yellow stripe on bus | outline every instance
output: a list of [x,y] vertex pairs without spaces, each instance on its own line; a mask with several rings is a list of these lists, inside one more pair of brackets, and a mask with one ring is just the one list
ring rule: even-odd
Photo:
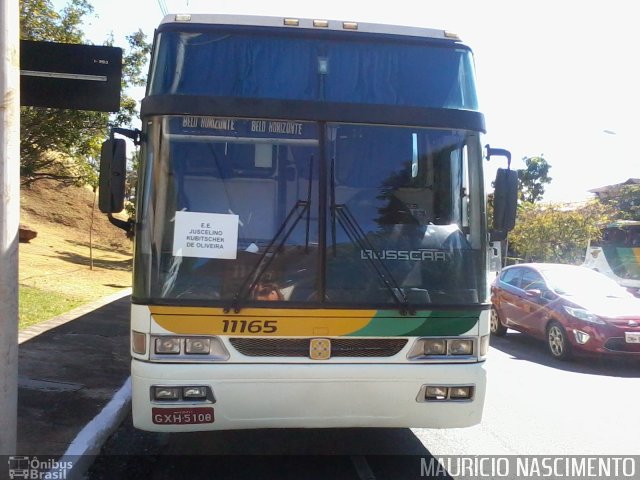
[[154,314],[153,318],[158,325],[169,332],[182,335],[207,335],[278,336],[343,336],[364,328],[371,320],[371,316],[365,318],[297,316],[280,317],[270,312],[270,315],[255,316],[235,315],[208,316],[198,315],[170,315]]

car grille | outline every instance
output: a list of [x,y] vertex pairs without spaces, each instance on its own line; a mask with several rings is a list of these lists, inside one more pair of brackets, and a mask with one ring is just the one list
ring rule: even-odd
[[627,343],[624,338],[619,337],[615,337],[607,340],[604,345],[605,348],[611,351],[617,352],[632,353],[640,353],[640,344]]
[[[272,338],[231,338],[230,343],[237,351],[247,356],[260,357],[309,357],[310,343],[311,339],[305,338],[296,339]],[[407,339],[331,339],[331,357],[389,357],[398,353],[407,344]]]

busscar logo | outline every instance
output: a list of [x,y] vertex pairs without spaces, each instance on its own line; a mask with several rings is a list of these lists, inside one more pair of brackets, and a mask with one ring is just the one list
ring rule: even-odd
[[360,250],[360,259],[400,260],[417,261],[443,262],[452,261],[452,253],[447,251],[428,249],[420,249],[418,250],[383,250],[379,251],[369,250]]
[[50,459],[42,460],[37,457],[21,456],[9,456],[8,461],[9,475],[10,479],[46,480],[67,480],[67,475],[73,466],[73,462],[61,462],[55,459]]

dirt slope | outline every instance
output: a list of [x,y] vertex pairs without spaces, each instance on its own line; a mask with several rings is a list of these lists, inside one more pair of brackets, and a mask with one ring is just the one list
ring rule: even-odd
[[[123,231],[111,225],[104,214],[100,213],[97,207],[93,208],[94,194],[90,189],[63,185],[55,181],[41,180],[30,187],[21,189],[21,210],[20,223],[38,231],[37,237],[27,243],[21,243],[19,249],[19,284],[69,295],[88,302],[131,286],[131,242],[125,236]],[[93,246],[93,267],[91,270],[91,258],[90,239]],[[92,227],[92,210],[94,211]]]

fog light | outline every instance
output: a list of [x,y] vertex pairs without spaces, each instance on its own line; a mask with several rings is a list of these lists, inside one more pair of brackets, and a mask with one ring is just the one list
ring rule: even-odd
[[131,343],[133,352],[140,355],[146,355],[146,334],[134,331],[132,331]]
[[188,354],[205,354],[205,355],[210,353],[211,341],[209,338],[187,338],[185,346],[186,352]]
[[180,396],[180,387],[154,387],[154,399],[161,401],[172,401],[179,400]]
[[449,341],[449,355],[471,355],[473,352],[473,340],[465,339],[454,339]]
[[448,395],[448,388],[446,387],[431,386],[427,386],[425,390],[425,398],[428,400],[446,400]]
[[472,395],[472,387],[468,386],[463,386],[459,387],[450,387],[450,399],[457,400],[463,400],[470,399]]
[[446,347],[447,345],[446,340],[441,339],[435,340],[427,340],[422,341],[424,342],[424,355],[446,355]]
[[202,400],[207,398],[207,387],[203,386],[193,386],[189,387],[183,387],[183,399],[197,399]]
[[590,335],[584,332],[578,330],[574,330],[574,334],[576,341],[580,344],[585,344],[589,341],[590,337]]
[[179,338],[167,337],[155,338],[155,353],[162,354],[179,354],[181,349],[181,342]]

